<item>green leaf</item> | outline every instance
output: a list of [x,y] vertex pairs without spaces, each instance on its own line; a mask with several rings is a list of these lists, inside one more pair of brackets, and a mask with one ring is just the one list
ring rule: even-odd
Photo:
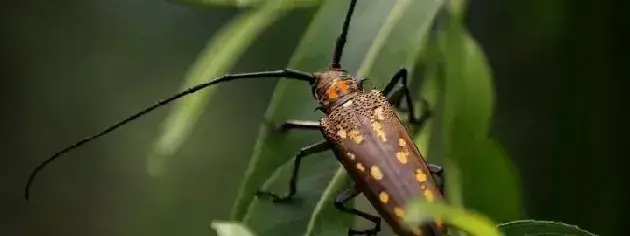
[[[449,159],[445,159],[443,162],[443,168],[448,171],[444,172],[445,183],[444,184],[446,199],[449,204],[455,207],[464,208],[462,188],[462,180],[460,171],[458,166]],[[454,236],[465,235],[457,229],[449,229],[449,235]]]
[[[432,113],[432,117],[428,119],[422,129],[418,130],[413,130],[414,138],[415,143],[429,161],[433,161],[434,153],[440,154],[439,146],[434,145],[436,139],[440,137],[439,125],[433,125],[439,121],[441,112],[440,104],[443,99],[441,90],[443,86],[440,82],[442,83],[439,72],[439,63],[441,59],[439,55],[438,45],[431,30],[427,34],[426,39],[421,42],[418,55],[415,64],[414,69],[418,68],[422,69],[413,74],[414,79],[419,77],[423,79],[420,93],[414,98],[414,112],[418,112],[425,105],[419,101],[423,98],[426,100]],[[409,89],[414,89],[414,86]],[[434,149],[429,150],[430,147]]]
[[[298,193],[294,198],[292,202],[282,204],[274,203],[268,198],[262,199],[255,199],[247,210],[247,214],[242,221],[262,236],[270,235],[302,235],[307,230],[312,213],[320,203],[321,194],[326,191],[338,165],[333,157],[328,152],[311,156],[302,160],[300,171],[300,178],[298,184]],[[265,183],[261,189],[269,190],[278,193],[285,193],[288,189],[289,180],[293,167],[293,160],[289,159],[282,168],[278,169]],[[350,225],[352,218],[348,215],[338,217],[341,225]]]
[[464,16],[466,6],[467,7],[468,2],[465,0],[450,0],[448,5],[449,11],[451,15],[451,19],[460,22],[462,21]]
[[245,226],[239,223],[233,222],[218,221],[214,221],[211,223],[211,227],[217,231],[217,235],[220,236],[255,236],[255,234]]
[[[492,78],[483,53],[468,33],[459,22],[450,21],[440,38],[440,45],[445,66],[445,92],[444,116],[446,128],[444,137],[447,150],[455,150],[456,139],[461,137],[469,138],[470,143],[485,139],[488,134],[494,102],[494,94],[492,86]],[[471,131],[464,135],[456,136],[465,133],[460,131]]]
[[[487,139],[474,148],[467,157],[475,159],[480,162],[474,164],[470,161],[459,162],[459,166],[463,169],[461,175],[467,177],[463,183],[464,200],[466,207],[478,210],[498,221],[506,221],[522,217],[521,192],[519,186],[520,182],[519,175],[515,167],[501,146],[492,139]],[[500,195],[495,191],[500,188]],[[465,167],[461,166],[467,164],[471,165]]]
[[414,140],[420,151],[424,154],[428,161],[433,161],[433,149],[430,150],[431,144],[430,146],[431,138],[439,137],[433,134],[435,120],[439,117],[435,115],[439,112],[439,108],[436,105],[439,99],[439,88],[436,68],[432,67],[427,67],[425,73],[421,91],[419,95],[415,97],[414,106],[416,114],[418,110],[422,108],[423,104],[419,102],[420,98],[424,98],[429,105],[429,108],[432,112],[432,117],[427,120],[421,130],[417,130]]
[[[267,0],[265,4],[237,17],[222,29],[209,43],[191,69],[180,89],[186,89],[202,82],[206,82],[226,73],[253,42],[262,31],[278,19],[291,8],[292,4],[287,4],[285,0]],[[147,159],[147,172],[152,176],[159,176],[164,170],[166,161],[178,150],[189,135],[210,99],[218,87],[214,86],[198,92],[175,103],[163,124],[162,129]]]
[[[348,228],[352,226],[353,221],[351,220],[354,218],[347,214],[341,213],[334,207],[334,201],[340,192],[351,187],[353,182],[348,178],[346,170],[340,167],[337,170],[332,180],[322,195],[320,200],[317,204],[310,219],[305,236],[317,236],[340,235],[346,235]],[[349,201],[345,204],[352,205],[353,201]]]
[[[462,183],[464,202],[467,208],[474,209],[483,213],[498,221],[507,221],[521,218],[522,211],[520,185],[517,172],[510,160],[497,143],[488,138],[494,102],[494,94],[492,76],[488,65],[481,49],[456,16],[451,15],[445,30],[440,36],[439,42],[445,68],[444,96],[441,133],[445,159],[449,159],[460,167],[461,175],[466,177]],[[501,189],[501,194],[497,194],[496,189]]]
[[[170,0],[181,4],[185,4],[205,6],[221,6],[244,7],[256,7],[270,1],[276,1],[274,0]],[[319,4],[322,0],[280,0],[286,3],[284,4],[289,4],[293,7],[303,7],[312,6],[315,4]]]
[[474,236],[501,236],[502,234],[496,229],[495,224],[492,220],[484,216],[471,211],[464,210],[463,208],[455,207],[443,203],[435,202],[432,203],[420,200],[417,200],[407,205],[406,210],[407,214],[404,221],[409,227],[429,222],[439,218],[443,220],[448,225],[462,230]]
[[526,220],[520,220],[499,224],[498,229],[502,231],[506,236],[519,236],[534,235],[557,236],[597,236],[597,235],[582,229],[576,226],[563,223],[559,222],[548,221]]
[[256,6],[262,3],[263,2],[268,1],[266,0],[170,0],[177,3],[184,4],[191,4],[205,6],[225,6],[246,7]]
[[432,24],[435,17],[439,9],[443,5],[443,0],[425,0],[421,1],[405,0],[398,0],[387,17],[386,22],[380,30],[377,37],[370,48],[357,74],[362,76],[366,76],[372,79],[376,79],[380,82],[378,85],[383,86],[388,82],[398,69],[405,67],[411,73],[413,73],[413,66],[419,55],[420,49],[429,28]]
[[461,174],[459,170],[460,168],[454,163],[449,159],[444,160],[443,168],[449,172],[445,172],[445,186],[446,198],[449,203],[454,206],[459,207],[464,207],[462,189],[462,181]]

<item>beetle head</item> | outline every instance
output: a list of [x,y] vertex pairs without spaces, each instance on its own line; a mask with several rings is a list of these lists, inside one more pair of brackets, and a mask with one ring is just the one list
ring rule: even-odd
[[318,109],[326,113],[330,111],[334,107],[338,105],[338,101],[347,96],[362,90],[362,85],[363,79],[358,79],[349,75],[348,72],[342,69],[333,68],[322,72],[313,73],[316,78],[315,82],[312,86],[313,95],[320,105]]

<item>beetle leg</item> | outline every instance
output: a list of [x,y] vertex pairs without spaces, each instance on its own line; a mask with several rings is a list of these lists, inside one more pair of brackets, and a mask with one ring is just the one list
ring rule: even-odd
[[[410,91],[408,87],[408,72],[406,68],[401,68],[392,78],[382,91],[382,92],[388,99],[392,105],[398,109],[402,108],[401,107],[401,102],[403,95],[406,102],[409,122],[421,128],[429,117],[431,116],[431,112],[429,108],[428,103],[424,98],[419,99],[423,103],[422,108],[422,112],[419,117],[416,118],[414,115],[414,109],[413,100],[411,96]],[[395,91],[393,91],[395,85],[399,83],[401,81],[402,87]]]
[[444,195],[444,171],[442,167],[437,165],[431,164],[429,164],[429,170],[434,178],[437,186],[442,195]]
[[319,142],[308,146],[303,148],[295,155],[294,160],[293,172],[290,180],[289,187],[289,191],[286,195],[282,196],[272,193],[268,191],[263,191],[259,190],[256,194],[258,197],[267,196],[272,197],[273,202],[286,202],[290,201],[297,191],[296,189],[298,178],[298,174],[301,161],[303,157],[314,154],[326,151],[330,149],[330,144],[327,140],[323,140]]
[[280,125],[270,120],[265,119],[264,122],[266,126],[271,128],[275,131],[278,131],[282,133],[292,130],[320,130],[321,126],[320,121],[310,120],[287,120],[283,123]]
[[360,230],[348,229],[348,235],[376,235],[380,230],[381,221],[380,217],[371,215],[353,208],[346,207],[345,204],[348,201],[356,197],[360,193],[355,186],[342,192],[335,200],[335,208],[346,213],[361,217],[370,221],[375,224],[373,228],[366,230]]
[[390,94],[393,90],[394,86],[398,83],[401,78],[405,81],[403,81],[403,85],[407,83],[405,83],[406,79],[407,75],[408,72],[406,68],[400,68],[396,73],[391,79],[385,87],[381,92],[386,96],[390,95]]
[[284,122],[280,128],[281,132],[285,132],[292,129],[307,130],[320,130],[321,126],[320,122],[318,121],[304,120],[287,120],[285,123]]
[[401,104],[403,99],[403,97],[405,97],[404,89],[399,87],[399,88],[394,89],[390,94],[386,96],[390,104],[398,110],[402,112],[408,112],[409,110],[407,107],[403,108]]

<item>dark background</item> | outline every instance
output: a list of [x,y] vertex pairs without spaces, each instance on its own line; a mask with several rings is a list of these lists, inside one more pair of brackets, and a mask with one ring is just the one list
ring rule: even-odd
[[[23,187],[30,171],[49,154],[176,91],[197,54],[216,31],[239,11],[232,8],[201,8],[177,5],[164,1],[83,0],[49,1],[4,1],[0,3],[1,63],[0,181],[1,185],[0,235],[213,235],[206,223],[213,219],[226,219],[251,153],[261,119],[275,84],[272,80],[225,84],[212,101],[183,149],[169,165],[169,173],[152,180],[145,173],[145,159],[168,109],[162,109],[96,142],[74,151],[44,171],[34,186],[32,202],[23,201]],[[607,1],[529,1],[472,0],[468,17],[470,29],[486,51],[495,76],[497,99],[493,132],[519,168],[523,184],[526,213],[530,218],[568,222],[602,235],[623,235],[624,213],[629,199],[625,190],[628,174],[622,162],[621,133],[622,79],[613,76],[612,8]],[[266,31],[232,71],[244,71],[284,67],[307,22],[309,10],[296,10]]]

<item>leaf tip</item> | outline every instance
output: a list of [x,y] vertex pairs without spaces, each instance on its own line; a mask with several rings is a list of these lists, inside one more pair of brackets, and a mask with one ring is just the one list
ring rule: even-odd
[[210,227],[216,231],[218,236],[254,236],[254,234],[249,228],[242,224],[238,222],[224,221],[220,221],[217,220],[210,222]]

